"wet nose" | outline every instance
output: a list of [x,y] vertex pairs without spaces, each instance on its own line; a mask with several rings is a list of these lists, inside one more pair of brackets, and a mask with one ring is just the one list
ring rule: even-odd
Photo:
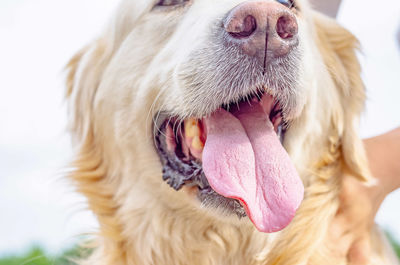
[[277,2],[271,1],[253,1],[240,4],[231,10],[227,15],[224,21],[224,26],[225,30],[228,34],[227,38],[227,42],[239,46],[244,53],[250,56],[262,57],[265,60],[269,58],[274,58],[287,55],[298,43],[298,26],[296,18],[293,12],[287,7]]

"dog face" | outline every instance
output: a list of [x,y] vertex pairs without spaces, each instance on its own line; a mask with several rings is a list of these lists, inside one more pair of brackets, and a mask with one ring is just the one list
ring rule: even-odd
[[[363,104],[364,94],[354,53],[356,42],[352,36],[334,22],[314,13],[304,1],[174,0],[124,0],[111,24],[99,39],[76,56],[70,63],[69,90],[72,113],[72,126],[81,154],[76,165],[78,169],[74,176],[95,212],[99,213],[101,223],[118,224],[119,229],[130,230],[132,220],[151,211],[156,212],[174,211],[184,218],[243,225],[250,218],[259,231],[274,232],[283,229],[292,219],[303,198],[303,182],[308,185],[310,172],[329,150],[344,150],[343,162],[351,172],[362,177],[367,175],[361,143],[356,134],[354,125]],[[90,171],[95,171],[94,178],[86,179]]]

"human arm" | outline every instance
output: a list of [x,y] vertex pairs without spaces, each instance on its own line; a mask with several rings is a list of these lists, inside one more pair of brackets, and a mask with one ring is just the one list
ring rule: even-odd
[[399,128],[382,135],[373,138],[367,139],[364,142],[367,153],[368,159],[370,163],[370,168],[373,174],[377,179],[379,183],[378,184],[381,188],[383,193],[388,194],[400,187],[400,128]]

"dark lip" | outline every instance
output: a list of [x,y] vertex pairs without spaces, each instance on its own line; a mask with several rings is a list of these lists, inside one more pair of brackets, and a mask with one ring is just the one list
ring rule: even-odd
[[[197,161],[193,158],[188,160],[183,158],[183,156],[178,152],[169,152],[166,145],[166,136],[165,131],[171,119],[166,119],[157,130],[155,137],[155,144],[162,166],[162,178],[170,187],[178,191],[184,186],[193,187],[197,187],[198,189],[197,197],[204,206],[219,208],[228,213],[235,214],[240,218],[247,216],[244,209],[238,200],[227,198],[220,195],[211,188],[203,171],[201,163]],[[177,151],[180,147],[178,142]]]
[[161,126],[157,131],[155,138],[156,149],[158,153],[162,163],[163,167],[163,179],[169,185],[176,190],[180,190],[186,183],[186,185],[190,183],[199,187],[199,191],[200,190],[210,187],[210,186],[203,172],[201,163],[200,163],[194,159],[183,159],[183,155],[176,151],[181,149],[180,143],[181,142],[177,141],[177,147],[175,152],[170,152],[167,147],[166,140],[166,128],[169,124],[170,120],[168,119],[163,122]]

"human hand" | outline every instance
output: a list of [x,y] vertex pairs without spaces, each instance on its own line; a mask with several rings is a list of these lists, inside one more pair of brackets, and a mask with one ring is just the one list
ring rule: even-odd
[[375,216],[386,195],[382,188],[379,184],[369,187],[365,185],[355,178],[351,176],[345,176],[343,179],[342,188],[340,196],[340,206],[331,226],[328,235],[331,250],[334,256],[342,259],[346,259],[350,265],[360,265],[369,264],[369,258],[371,251],[371,232],[373,228]]
[[340,259],[347,259],[348,263],[354,265],[368,264],[371,251],[371,232],[373,228],[375,216],[382,202],[389,193],[400,187],[400,146],[400,128],[384,135],[369,139],[364,141],[372,173],[376,177],[377,181],[376,185],[370,186],[365,185],[352,176],[344,176],[342,182],[342,188],[340,196],[340,205],[337,213],[330,228],[328,237],[332,254]]

